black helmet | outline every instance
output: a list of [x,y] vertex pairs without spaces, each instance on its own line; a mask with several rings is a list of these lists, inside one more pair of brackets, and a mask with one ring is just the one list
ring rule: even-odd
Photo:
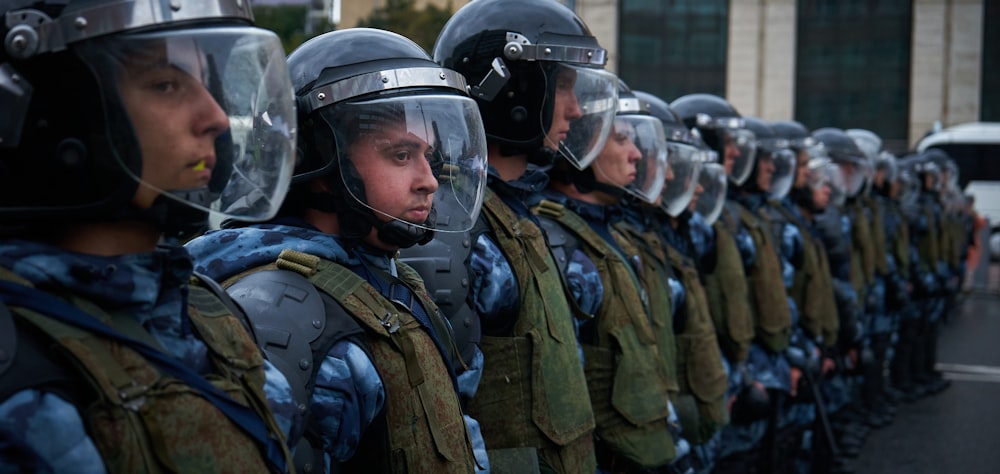
[[856,196],[864,188],[868,173],[867,169],[869,165],[868,159],[852,138],[842,129],[830,127],[813,130],[812,136],[817,142],[821,143],[830,159],[842,169],[845,185],[845,190],[847,197]]
[[[430,240],[434,231],[467,231],[478,217],[486,180],[486,147],[484,131],[476,104],[468,96],[463,76],[437,64],[416,43],[395,33],[377,29],[353,28],[326,33],[304,43],[287,57],[300,118],[299,151],[289,212],[299,212],[303,206],[338,213],[342,237],[353,241],[365,238],[374,226],[383,242],[403,248]],[[417,171],[432,173],[436,186],[429,215],[421,222],[412,222],[374,199],[366,189],[376,177],[364,176],[361,170],[382,156],[421,166],[425,159],[428,167]],[[313,193],[306,184],[317,178],[327,181],[330,193]]]
[[[581,170],[599,153],[610,129],[616,105],[616,77],[602,70],[606,62],[606,52],[574,12],[555,0],[477,0],[462,7],[448,21],[436,41],[433,56],[435,61],[464,75],[471,85],[471,94],[479,104],[488,138],[501,145],[501,153],[505,155],[526,154],[539,164],[550,164],[553,153],[537,153],[541,148],[556,149],[576,167]],[[572,89],[575,101],[555,112],[557,94]]]
[[[796,155],[790,150],[788,140],[778,136],[768,123],[756,117],[745,116],[744,120],[747,127],[755,135],[756,162],[750,177],[745,185],[748,190],[767,193],[771,199],[783,199],[790,189],[795,177]],[[766,183],[757,183],[763,166],[774,167],[768,171],[771,175]]]
[[[700,138],[692,133],[669,104],[654,95],[636,90],[635,95],[648,104],[651,115],[659,119],[666,133],[669,171],[666,184],[661,195],[660,206],[669,215],[677,217],[687,209],[698,187],[701,170],[709,160],[707,151],[702,148]],[[707,200],[712,198],[706,195]],[[721,198],[724,199],[724,191]]]
[[[38,222],[134,219],[149,220],[166,234],[181,235],[201,230],[208,212],[258,221],[272,216],[282,201],[291,175],[296,125],[290,84],[279,38],[272,32],[253,27],[250,2],[195,0],[156,2],[97,0],[68,2],[54,1],[5,2],[0,55],[0,210],[0,220],[8,230]],[[182,160],[189,165],[181,173],[172,167]]]
[[700,93],[686,95],[676,99],[670,104],[688,127],[697,128],[704,140],[721,158],[730,180],[737,186],[744,184],[753,169],[754,159],[753,134],[746,128],[742,117],[736,109],[724,99],[716,95]]
[[815,141],[811,136],[809,130],[800,122],[793,120],[779,120],[768,122],[775,135],[788,141],[788,146],[797,152],[805,150],[815,145]]

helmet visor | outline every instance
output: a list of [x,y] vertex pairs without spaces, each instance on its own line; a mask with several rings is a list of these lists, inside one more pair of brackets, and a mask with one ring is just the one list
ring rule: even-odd
[[648,203],[653,203],[663,188],[668,165],[668,151],[661,121],[654,117],[646,115],[621,115],[616,117],[615,123],[616,131],[620,122],[635,129],[634,144],[641,154],[641,158],[636,165],[635,179],[624,187],[627,192]]
[[320,112],[335,133],[341,180],[350,197],[369,209],[382,221],[399,220],[425,229],[445,232],[463,232],[472,228],[479,214],[486,182],[486,148],[485,133],[478,107],[473,100],[463,96],[447,94],[394,96],[345,102],[324,109]]
[[[111,138],[119,164],[140,184],[134,201],[141,207],[147,207],[159,196],[165,196],[195,208],[215,213],[216,217],[263,221],[275,215],[287,191],[294,163],[296,121],[295,104],[281,43],[273,32],[251,27],[218,27],[119,35],[83,43],[77,51],[101,79],[110,128],[117,134]],[[128,161],[136,145],[140,149],[141,165]],[[135,140],[121,139],[120,130],[132,130]]]
[[739,186],[746,182],[754,167],[756,154],[755,137],[752,131],[740,128],[725,128],[721,130],[723,138],[723,165],[730,179],[735,185]]
[[546,136],[545,146],[556,150],[576,168],[581,170],[587,168],[602,150],[612,127],[617,109],[618,93],[617,77],[609,72],[597,69],[560,65],[549,80],[554,81],[554,87],[549,88],[554,93],[553,102],[552,122]]
[[700,157],[703,151],[692,145],[678,142],[667,142],[670,159],[668,165],[669,170],[666,182],[662,192],[661,208],[670,216],[677,217],[687,208],[698,186],[698,179],[702,166]]
[[723,166],[718,163],[704,163],[698,177],[698,191],[696,195],[694,209],[703,216],[707,223],[712,224],[718,219],[724,207],[728,183],[727,175]]
[[796,155],[791,149],[785,148],[780,148],[771,154],[774,168],[768,193],[771,199],[780,200],[784,198],[790,191],[795,179],[796,173]]

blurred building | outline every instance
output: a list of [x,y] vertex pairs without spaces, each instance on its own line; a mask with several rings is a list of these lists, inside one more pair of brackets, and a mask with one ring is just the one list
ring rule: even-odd
[[744,114],[769,119],[796,119],[811,127],[869,128],[882,136],[890,149],[900,152],[912,147],[937,121],[944,126],[973,121],[1000,121],[1000,0],[568,0],[610,53],[609,66],[634,88],[651,92],[668,101],[687,93],[708,92],[726,97]]

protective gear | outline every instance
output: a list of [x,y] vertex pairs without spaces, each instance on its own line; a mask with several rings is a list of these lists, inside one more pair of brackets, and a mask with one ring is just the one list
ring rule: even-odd
[[596,435],[619,455],[634,463],[648,467],[667,465],[674,457],[673,444],[666,420],[668,415],[668,381],[662,360],[657,354],[657,337],[652,327],[641,285],[633,269],[611,242],[607,242],[579,215],[554,201],[544,200],[533,209],[549,235],[562,234],[552,240],[574,240],[597,267],[604,289],[604,300],[596,317],[601,323],[593,340],[582,342],[587,382],[597,426]]
[[879,153],[883,150],[883,141],[879,136],[870,130],[862,129],[848,129],[844,132],[851,137],[867,159],[867,165],[865,168],[865,185],[863,191],[866,195],[874,184],[875,167],[877,162]]
[[[248,438],[234,418],[180,372],[165,367],[146,351],[156,350],[134,339],[151,338],[127,312],[105,312],[94,303],[75,297],[75,302],[86,302],[86,310],[71,307],[83,320],[71,313],[50,313],[21,304],[11,304],[21,330],[33,336],[29,344],[44,341],[45,354],[64,371],[56,376],[71,375],[72,399],[88,423],[88,434],[99,450],[109,472],[138,472],[155,463],[174,471],[211,471],[227,465],[241,471],[266,472],[285,472],[290,456],[262,389],[265,384],[264,359],[228,306],[210,290],[192,282],[187,313],[193,330],[204,337],[214,374],[202,380],[203,384],[230,395],[229,403],[259,417],[265,438],[275,444],[265,447],[243,441]],[[29,283],[0,267],[1,282],[30,290]],[[90,326],[102,327],[125,336],[114,337],[89,331]],[[277,449],[276,457],[263,456],[264,451]],[[160,427],[180,425],[180,429],[162,431]],[[155,443],[146,442],[152,432],[156,434]],[[47,310],[63,311],[58,305],[50,305]],[[8,394],[10,387],[4,384],[0,390]],[[32,374],[43,379],[47,374]]]
[[[640,98],[627,87],[624,82],[619,81],[619,104],[613,134],[617,134],[622,124],[634,132],[633,141],[643,157],[636,163],[636,178],[625,187],[626,192],[648,203],[654,203],[661,194],[667,174],[668,152],[664,127],[658,118],[650,114],[651,104]],[[590,167],[600,174],[600,163],[592,163]]]
[[744,184],[754,167],[755,157],[754,152],[753,133],[747,129],[742,117],[736,109],[724,99],[715,95],[698,93],[685,95],[669,104],[689,128],[697,128],[708,146],[718,153],[727,172],[728,177],[733,184],[739,186]]
[[[526,154],[539,166],[551,165],[553,154],[535,153],[543,146],[556,151],[578,169],[584,169],[602,149],[612,125],[617,104],[617,77],[603,70],[607,53],[572,10],[554,1],[516,0],[488,0],[468,3],[451,17],[439,35],[432,53],[435,61],[464,75],[472,85],[471,92],[480,107],[488,139],[500,144],[502,155]],[[555,110],[557,94],[570,94],[575,108],[571,111]],[[549,130],[564,120],[563,114],[572,117],[567,129]]]
[[[487,446],[492,450],[510,450],[534,446],[549,465],[561,465],[565,472],[591,472],[595,470],[591,435],[595,425],[583,370],[579,359],[570,308],[566,299],[551,297],[564,291],[558,274],[557,263],[547,248],[544,233],[525,216],[518,217],[492,190],[487,190],[482,218],[495,230],[491,233],[511,265],[521,296],[517,320],[514,324],[512,337],[483,335],[482,350],[487,360],[480,391],[468,403],[468,412],[480,421]],[[491,455],[491,464],[496,469],[502,468]],[[545,452],[550,450],[555,460],[547,458]]]
[[[757,158],[749,179],[744,186],[750,190],[767,193],[770,199],[780,200],[788,193],[795,179],[795,172],[796,156],[789,148],[788,141],[778,136],[767,123],[757,117],[743,117],[747,128],[755,134],[755,154]],[[769,161],[773,170],[765,188],[763,188],[764,184],[757,182],[758,176]]]
[[[340,465],[345,472],[360,470],[384,472],[470,472],[474,469],[472,449],[456,391],[450,389],[453,385],[446,362],[432,337],[428,337],[424,324],[430,324],[446,349],[451,335],[447,324],[427,294],[417,273],[402,263],[397,264],[398,278],[389,276],[390,284],[406,287],[412,299],[397,298],[394,291],[392,302],[359,276],[344,266],[309,254],[285,250],[273,265],[265,266],[265,270],[281,269],[294,271],[306,278],[309,283],[353,316],[377,365],[387,392],[392,394],[387,400],[384,427],[366,432],[355,456]],[[414,307],[420,305],[429,322],[422,322],[415,316]],[[241,275],[222,283],[226,285],[236,283]],[[436,452],[441,456],[426,456]]]
[[697,139],[665,101],[651,94],[635,90],[636,97],[648,104],[649,113],[660,120],[666,136],[666,144],[668,152],[668,165],[670,170],[667,176],[667,182],[661,194],[660,206],[669,216],[676,217],[686,210],[697,189],[700,171],[707,158],[703,158],[708,152],[699,148]]
[[815,139],[810,136],[810,132],[802,123],[792,120],[780,120],[767,122],[777,137],[787,140],[788,147],[795,151],[805,151],[816,145]]
[[[0,52],[0,96],[6,106],[0,111],[2,163],[0,175],[0,220],[7,229],[39,222],[137,219],[152,223],[165,233],[184,237],[207,226],[207,213],[247,220],[265,220],[276,214],[291,178],[296,126],[293,97],[280,42],[274,33],[252,27],[252,12],[247,2],[178,0],[173,2],[98,1],[80,2],[22,2],[23,9],[5,8],[4,47]],[[156,155],[169,148],[142,134],[166,125],[161,115],[168,107],[188,113],[201,139],[210,143],[196,150],[185,148],[187,165],[182,173],[169,167],[178,165]]]
[[868,174],[869,163],[867,157],[858,147],[854,140],[841,129],[830,127],[814,130],[812,134],[814,139],[823,144],[831,160],[841,167],[845,180],[847,196],[853,197],[859,194],[865,185]]
[[[464,232],[472,227],[478,215],[486,182],[486,145],[482,124],[475,102],[468,98],[464,78],[456,72],[440,67],[415,43],[397,34],[380,30],[357,28],[331,32],[312,39],[293,51],[287,60],[299,105],[303,158],[296,166],[294,184],[300,185],[322,177],[331,189],[328,194],[313,194],[302,185],[295,195],[301,205],[339,214],[342,237],[350,240],[363,239],[374,227],[384,242],[403,248],[428,241],[435,232]],[[412,222],[399,216],[400,211],[380,208],[370,202],[360,171],[369,160],[390,160],[399,167],[398,173],[431,173],[435,182],[420,192],[432,193],[434,202],[423,221]],[[442,225],[438,225],[438,208],[447,206],[448,215],[439,215]]]

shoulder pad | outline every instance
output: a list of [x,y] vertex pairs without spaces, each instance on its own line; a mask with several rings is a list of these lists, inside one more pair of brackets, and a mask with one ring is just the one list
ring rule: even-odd
[[579,243],[575,236],[552,218],[539,214],[539,225],[545,233],[554,259],[559,268],[560,274],[564,277],[571,257],[574,251],[579,247]]
[[398,260],[412,268],[421,276],[428,293],[446,316],[450,318],[460,307],[465,306],[469,289],[469,271],[467,266],[473,245],[471,233],[467,232],[459,233],[436,233],[433,239],[426,244],[400,250]]
[[362,332],[356,321],[335,300],[320,293],[310,281],[296,272],[284,270],[264,270],[249,274],[232,284],[227,290],[232,299],[243,309],[252,327],[257,345],[264,351],[268,358],[288,379],[296,399],[304,403],[310,398],[316,370],[331,347],[337,341]]

